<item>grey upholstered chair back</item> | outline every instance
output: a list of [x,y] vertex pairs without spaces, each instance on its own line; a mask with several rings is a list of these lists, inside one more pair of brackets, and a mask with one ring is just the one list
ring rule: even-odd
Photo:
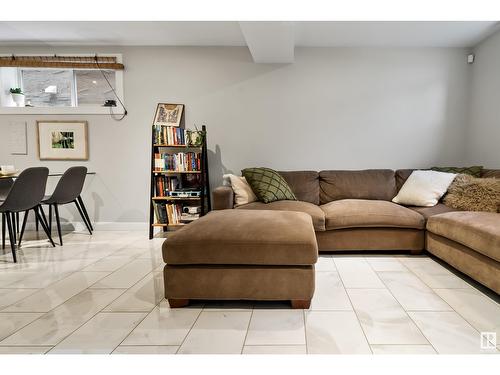
[[14,182],[15,181],[11,178],[3,178],[5,179],[0,179],[0,200],[3,200],[8,194]]
[[44,203],[49,204],[54,203],[61,204],[65,204],[74,201],[81,193],[85,180],[87,172],[87,168],[83,166],[78,166],[74,167],[70,167],[63,175],[60,179],[53,193],[50,198],[44,201]]
[[4,202],[0,207],[0,211],[4,212],[8,211],[15,212],[25,211],[39,205],[44,196],[49,170],[45,167],[34,167],[25,169],[15,180]]

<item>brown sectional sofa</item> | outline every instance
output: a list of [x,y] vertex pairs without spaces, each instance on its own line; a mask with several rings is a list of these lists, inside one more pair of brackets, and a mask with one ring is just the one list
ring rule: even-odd
[[[433,207],[407,207],[390,202],[413,171],[409,169],[395,170],[379,169],[356,171],[294,171],[280,172],[292,189],[299,201],[281,201],[269,203],[255,202],[233,208],[233,192],[230,187],[222,186],[215,189],[213,193],[213,209],[277,210],[307,212],[312,218],[319,251],[372,250],[392,251],[397,250],[408,250],[415,255],[426,250],[500,294],[500,214],[475,212],[460,212],[440,203]],[[483,177],[500,177],[500,170],[484,170]]]

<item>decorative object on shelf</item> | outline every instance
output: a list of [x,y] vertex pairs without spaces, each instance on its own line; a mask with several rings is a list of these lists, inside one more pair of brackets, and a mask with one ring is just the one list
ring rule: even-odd
[[156,111],[154,121],[154,125],[171,126],[177,127],[181,126],[181,121],[183,120],[184,104],[176,104],[158,103]]
[[187,137],[187,142],[188,146],[195,147],[199,147],[203,144],[205,136],[205,133],[202,129],[201,131],[196,128],[196,125],[195,127],[196,130],[187,130],[186,133]]
[[[184,104],[175,104],[180,109],[177,127],[168,118],[160,116],[161,123],[157,123],[160,104],[152,128],[151,171],[150,218],[149,239],[153,238],[155,227],[159,227],[163,232],[177,229],[198,219],[209,211],[211,205],[208,172],[208,162],[206,142],[206,129],[204,125],[201,130],[186,130],[184,123]],[[196,133],[195,142],[190,142],[189,135]]]
[[88,160],[87,121],[37,121],[39,160]]
[[21,88],[10,88],[10,92],[13,100],[17,107],[24,107],[25,105],[25,96]]

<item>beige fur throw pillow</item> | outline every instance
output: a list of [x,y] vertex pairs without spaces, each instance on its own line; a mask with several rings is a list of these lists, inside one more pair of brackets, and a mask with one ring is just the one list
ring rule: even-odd
[[459,174],[449,187],[448,192],[443,201],[447,206],[462,210],[475,211],[500,212],[500,179],[492,178],[477,178],[464,174]]

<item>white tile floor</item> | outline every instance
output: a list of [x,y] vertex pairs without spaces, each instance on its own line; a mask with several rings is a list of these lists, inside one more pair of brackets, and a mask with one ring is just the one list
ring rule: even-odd
[[34,233],[29,234],[18,254],[19,264],[13,264],[10,251],[0,252],[0,353],[47,353],[182,354],[193,353],[296,354],[371,354],[499,353],[497,349],[487,350],[480,348],[480,332],[496,332],[500,340],[500,306],[491,294],[486,293],[429,257],[404,255],[322,255],[317,265],[315,296],[310,310],[290,310],[287,303],[217,302],[201,302],[182,309],[170,309],[164,298],[161,251],[162,238],[150,241],[140,232],[109,232],[96,232],[92,237],[84,233],[69,233],[64,236],[65,246],[52,249],[43,238],[37,239]]

